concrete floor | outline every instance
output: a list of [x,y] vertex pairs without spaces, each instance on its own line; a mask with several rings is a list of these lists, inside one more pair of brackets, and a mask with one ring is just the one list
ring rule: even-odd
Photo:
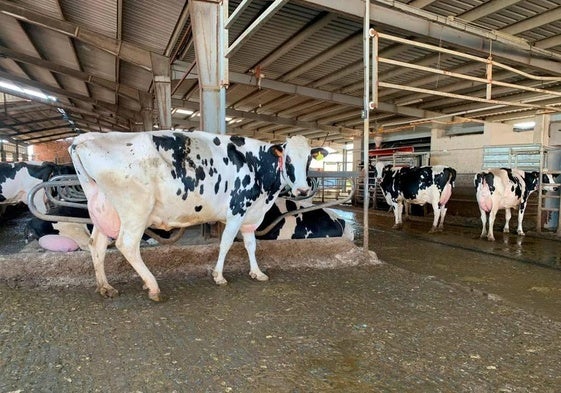
[[[369,242],[383,264],[346,261],[337,268],[328,263],[332,243],[334,255],[340,255],[340,244],[334,241],[285,243],[287,266],[269,250],[280,247],[263,244],[259,259],[271,278],[267,283],[254,282],[245,275],[246,266],[234,263],[226,277],[230,285],[218,288],[206,274],[181,275],[181,279],[164,273],[159,283],[169,299],[163,303],[150,302],[134,276],[113,275],[122,296],[107,300],[94,293],[93,277],[76,285],[27,285],[20,278],[0,282],[0,392],[387,392],[560,392],[561,380],[561,311],[561,271],[527,262],[558,254],[560,242],[509,235],[494,244],[478,239],[479,229],[449,225],[444,233],[428,236],[426,220],[410,221],[400,233],[390,229],[392,218],[386,214],[372,212]],[[358,260],[361,250],[349,243],[347,256]],[[361,211],[345,212],[351,220],[361,222]],[[233,260],[244,252],[233,250]],[[67,263],[61,256],[57,269]],[[42,265],[46,256],[36,254]],[[89,256],[84,254],[82,263],[87,265]],[[306,267],[296,268],[300,259]],[[26,270],[33,264],[26,258]],[[154,254],[168,255],[155,249]],[[3,264],[11,260],[5,255]]]

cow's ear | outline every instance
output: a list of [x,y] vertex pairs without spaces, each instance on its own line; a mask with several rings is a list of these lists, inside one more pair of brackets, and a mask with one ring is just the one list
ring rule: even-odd
[[322,148],[314,148],[312,149],[311,150],[311,156],[315,159],[319,161],[323,159],[324,157],[328,155],[328,151],[326,149]]
[[269,148],[269,152],[279,158],[282,158],[283,156],[283,149],[281,145],[274,145]]

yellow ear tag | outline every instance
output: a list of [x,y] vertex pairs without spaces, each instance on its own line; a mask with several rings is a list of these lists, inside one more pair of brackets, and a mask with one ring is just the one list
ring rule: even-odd
[[324,156],[321,152],[318,152],[315,157],[315,159],[319,161],[323,160]]

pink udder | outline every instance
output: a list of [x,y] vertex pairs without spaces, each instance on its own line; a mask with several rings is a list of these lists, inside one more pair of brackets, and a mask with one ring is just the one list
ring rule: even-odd
[[441,195],[439,202],[441,206],[447,205],[446,204],[450,198],[452,193],[452,188],[451,184],[447,184],[444,188]]
[[90,183],[91,188],[88,193],[87,197],[88,201],[87,205],[90,216],[95,226],[105,235],[112,238],[117,238],[120,227],[120,219],[115,209],[107,199],[104,193],[100,191],[95,182]]
[[480,208],[481,209],[486,212],[490,212],[492,208],[493,205],[492,198],[489,187],[486,183],[483,183],[480,187],[478,199],[478,204]]

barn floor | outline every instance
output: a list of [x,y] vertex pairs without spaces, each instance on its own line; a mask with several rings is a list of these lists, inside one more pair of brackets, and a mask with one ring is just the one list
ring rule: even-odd
[[[383,263],[372,253],[365,259],[362,250],[350,243],[332,240],[259,243],[258,257],[271,279],[263,284],[247,278],[242,244],[236,244],[227,262],[229,285],[217,288],[205,272],[215,259],[216,245],[146,248],[143,252],[169,300],[160,304],[149,301],[134,273],[113,253],[109,259],[108,277],[122,293],[118,299],[105,300],[93,292],[94,283],[87,253],[55,254],[29,250],[15,254],[2,251],[0,268],[4,278],[0,284],[0,392],[97,392],[479,392],[558,392],[561,380],[561,271],[527,262],[549,261],[550,253],[559,253],[560,242],[531,236],[523,238],[498,233],[496,244],[477,239],[479,228],[449,224],[445,233],[428,236],[426,219],[413,219],[402,232],[391,231],[392,218],[385,213],[371,212],[369,244]],[[361,211],[350,210],[345,213],[351,220],[361,221]],[[188,252],[194,262],[181,261]],[[184,266],[196,265],[189,275]]]

